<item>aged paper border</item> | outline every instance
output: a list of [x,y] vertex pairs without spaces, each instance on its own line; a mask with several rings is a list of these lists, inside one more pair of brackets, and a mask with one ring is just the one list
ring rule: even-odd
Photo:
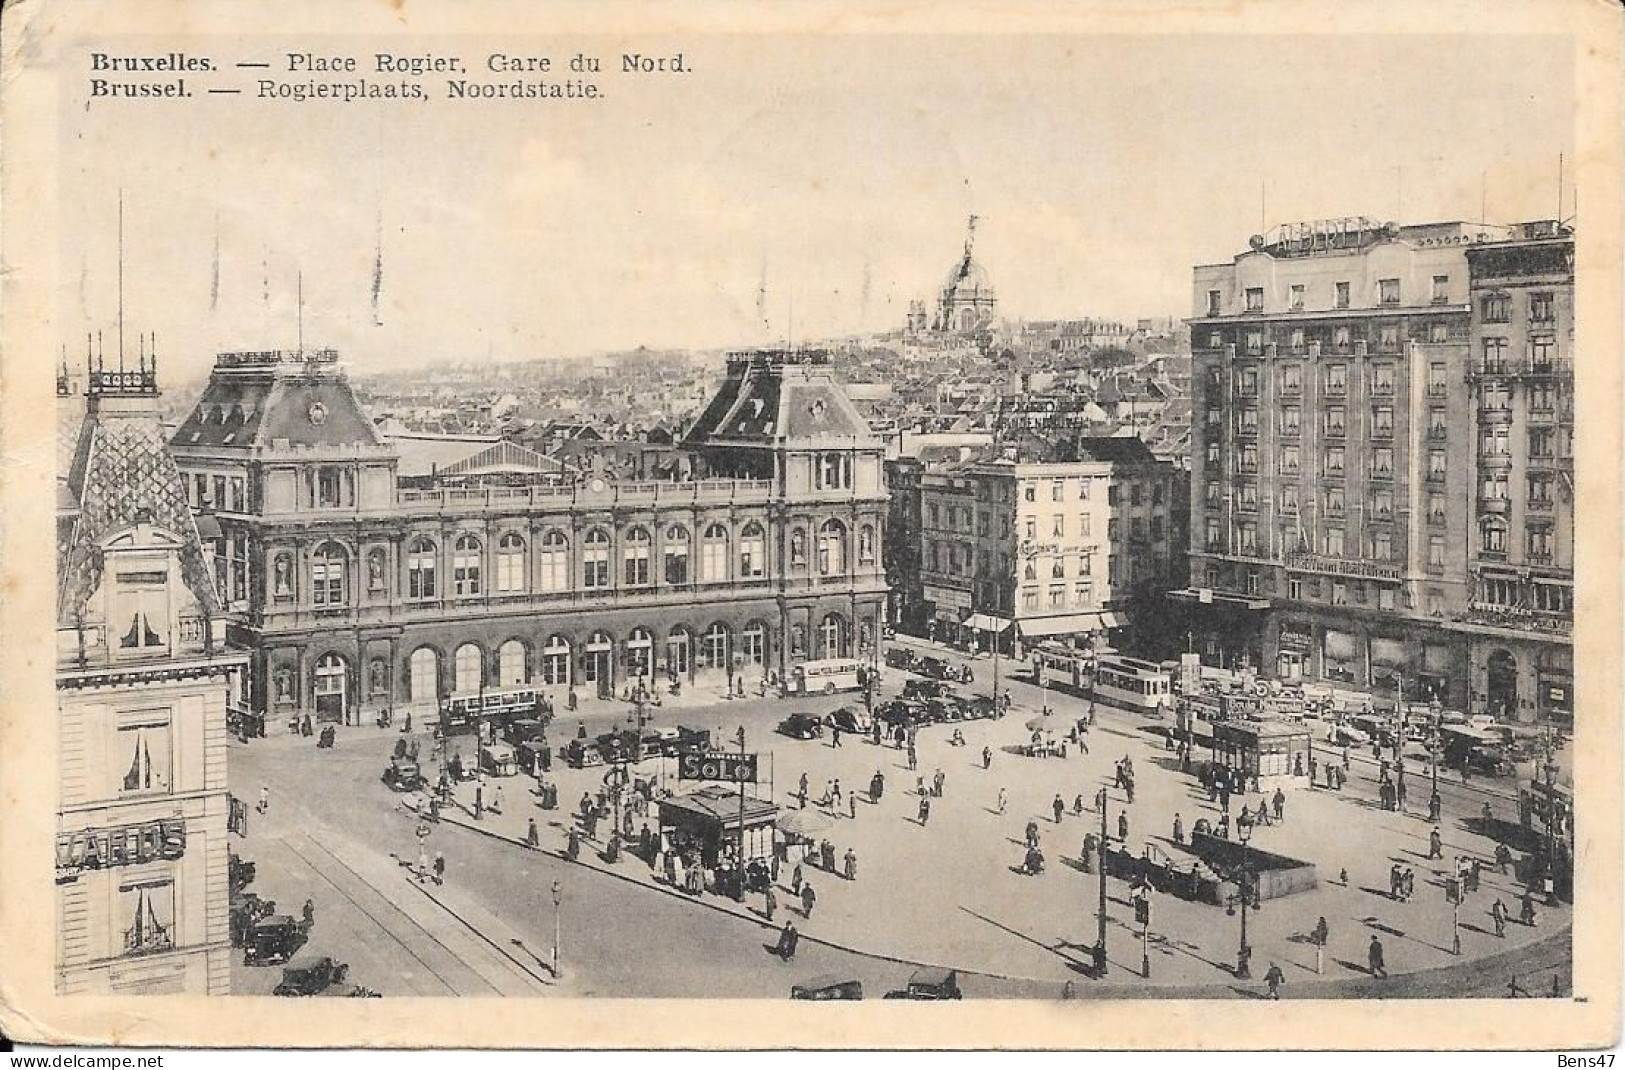
[[[0,195],[4,264],[0,294],[0,540],[0,800],[0,1027],[14,1039],[83,1044],[239,1046],[685,1048],[873,1047],[1166,1049],[1521,1048],[1607,1046],[1619,1038],[1620,950],[1620,371],[1620,7],[1609,0],[1446,0],[1427,6],[1391,2],[1102,0],[1063,6],[1020,0],[948,3],[776,2],[750,5],[696,0],[676,4],[415,0],[369,2],[170,0],[144,2],[13,0],[0,29]],[[1227,1001],[1222,1005],[1176,1001],[991,1002],[946,1006],[873,1002],[851,1006],[624,1000],[547,1001],[520,1008],[502,1000],[209,1000],[203,997],[59,998],[52,993],[56,946],[51,866],[56,794],[52,615],[54,431],[53,396],[56,226],[71,225],[75,205],[59,204],[52,183],[58,131],[54,52],[57,41],[91,26],[106,34],[302,32],[375,36],[471,32],[569,35],[577,32],[821,34],[915,33],[1270,34],[1566,34],[1575,44],[1578,199],[1589,209],[1578,235],[1577,357],[1586,390],[1578,395],[1578,492],[1591,519],[1577,539],[1577,684],[1576,775],[1582,798],[1573,987],[1585,1001]]]

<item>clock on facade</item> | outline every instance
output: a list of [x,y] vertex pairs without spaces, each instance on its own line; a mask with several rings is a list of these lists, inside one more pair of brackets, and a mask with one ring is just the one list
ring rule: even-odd
[[311,424],[315,426],[321,426],[325,421],[327,417],[327,411],[324,405],[320,402],[313,402],[310,406],[307,412],[308,418]]

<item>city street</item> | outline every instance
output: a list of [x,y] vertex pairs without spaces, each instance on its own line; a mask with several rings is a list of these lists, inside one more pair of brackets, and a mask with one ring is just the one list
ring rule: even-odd
[[[1145,948],[1152,976],[1142,979],[1142,943],[1125,882],[1108,878],[1108,975],[1094,979],[1087,969],[1096,931],[1097,875],[1079,872],[1082,837],[1101,828],[1093,796],[1107,784],[1109,832],[1128,813],[1128,846],[1188,858],[1172,841],[1172,820],[1217,819],[1218,808],[1163,748],[1163,725],[1102,705],[1087,754],[1045,759],[1018,754],[1027,722],[1047,701],[1064,726],[1087,711],[1085,701],[1004,678],[1017,707],[1003,720],[961,722],[966,746],[949,746],[952,725],[926,726],[918,735],[918,770],[908,770],[905,751],[856,738],[795,741],[772,730],[789,711],[822,712],[857,698],[849,694],[805,700],[745,699],[651,710],[654,725],[706,725],[730,741],[743,724],[748,750],[764,752],[762,794],[790,809],[803,772],[815,804],[836,779],[857,804],[825,810],[838,864],[849,847],[858,859],[856,880],[802,866],[819,899],[806,919],[782,870],[774,927],[765,923],[759,894],[742,905],[708,894],[696,900],[665,885],[634,855],[605,863],[600,842],[584,844],[580,864],[559,858],[577,799],[602,787],[605,767],[552,769],[562,809],[541,811],[528,776],[487,780],[486,803],[502,785],[505,812],[472,815],[474,787],[465,783],[428,844],[448,861],[443,913],[480,914],[493,939],[477,939],[466,922],[432,924],[431,903],[396,858],[415,861],[414,817],[378,779],[396,733],[371,727],[345,729],[332,752],[290,735],[233,747],[231,774],[238,797],[254,799],[263,781],[274,799],[268,819],[252,814],[242,853],[260,863],[260,884],[292,914],[308,893],[319,905],[313,949],[352,962],[352,981],[391,994],[554,992],[573,995],[780,995],[804,976],[838,971],[863,979],[871,996],[901,985],[916,962],[959,968],[968,996],[1054,996],[1071,980],[1078,995],[1252,991],[1273,962],[1297,994],[1369,985],[1378,993],[1504,995],[1509,979],[1546,994],[1556,972],[1567,985],[1569,908],[1540,906],[1533,928],[1517,922],[1519,887],[1490,864],[1495,842],[1480,833],[1479,814],[1487,801],[1498,821],[1516,823],[1516,781],[1441,779],[1443,859],[1428,859],[1427,766],[1409,762],[1410,815],[1380,810],[1369,749],[1352,760],[1347,788],[1289,790],[1283,823],[1257,829],[1250,846],[1314,862],[1319,886],[1248,912],[1253,984],[1233,978],[1241,919],[1223,908],[1156,895]],[[1442,883],[1457,855],[1485,860],[1484,883],[1459,912],[1460,958],[1452,954],[1452,913]],[[788,915],[807,938],[793,965],[782,964],[764,949]],[[564,885],[562,980],[551,976],[552,885]],[[625,720],[626,705],[593,702],[575,716],[593,734]],[[1039,876],[1019,873],[1027,822],[1036,822],[1048,865]],[[1395,862],[1416,872],[1416,895],[1406,903],[1388,896],[1388,873]],[[1126,755],[1137,770],[1136,801],[1109,785],[1114,763]],[[946,783],[922,825],[916,788],[940,770]],[[677,789],[674,760],[649,759],[633,771]],[[1368,977],[1366,953],[1373,934],[1381,938],[1391,982]],[[1331,931],[1319,974],[1309,933],[1322,916]],[[1500,897],[1512,919],[1497,938],[1488,909]],[[557,744],[574,733],[570,715],[560,715],[550,734]],[[978,692],[991,686],[992,662],[975,659]],[[871,803],[866,787],[876,770],[886,779],[882,801]],[[253,977],[238,990],[260,991],[270,970],[241,968]],[[906,674],[891,670],[883,692],[899,691]],[[542,851],[522,844],[534,817]],[[460,736],[452,744],[472,758],[473,736]],[[456,967],[449,960],[477,953],[478,966]],[[1460,968],[1477,960],[1484,969],[1468,981]],[[1058,793],[1066,808],[1058,825],[1051,806]]]

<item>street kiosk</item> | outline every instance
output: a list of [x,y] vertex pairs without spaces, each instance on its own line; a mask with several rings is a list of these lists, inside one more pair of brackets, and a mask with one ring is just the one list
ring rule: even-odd
[[659,820],[661,833],[675,850],[696,849],[704,865],[711,868],[717,864],[726,845],[738,844],[743,813],[744,853],[747,861],[771,859],[778,806],[770,801],[746,797],[741,808],[739,792],[716,785],[709,785],[687,794],[673,796],[659,800]]
[[1241,770],[1249,781],[1256,777],[1260,784],[1288,782],[1293,775],[1307,775],[1310,746],[1310,730],[1300,723],[1283,720],[1241,721],[1220,722],[1213,725],[1213,761],[1220,768]]

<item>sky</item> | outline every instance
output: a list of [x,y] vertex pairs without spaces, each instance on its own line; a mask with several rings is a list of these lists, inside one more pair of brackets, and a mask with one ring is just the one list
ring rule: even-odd
[[[1006,318],[1189,316],[1191,266],[1230,259],[1263,224],[1352,215],[1407,221],[1478,218],[1483,203],[1491,222],[1550,217],[1556,209],[1559,153],[1573,157],[1572,69],[1568,38],[1082,36],[773,38],[717,35],[668,39],[424,39],[421,50],[460,56],[481,78],[487,53],[602,57],[601,102],[280,103],[256,100],[248,70],[243,96],[200,96],[184,104],[86,102],[82,60],[64,63],[61,180],[60,318],[66,340],[116,326],[118,195],[123,190],[127,351],[134,357],[137,332],[156,330],[169,377],[201,377],[218,349],[296,346],[301,274],[305,344],[335,346],[357,370],[453,359],[517,360],[630,348],[750,346],[899,327],[911,298],[931,299],[960,255],[969,214],[977,214],[976,257],[992,277]],[[188,45],[229,64],[311,44],[216,37]],[[635,78],[617,73],[621,51],[685,55],[693,73]],[[371,57],[372,41],[329,38],[322,50]],[[375,252],[382,247],[382,285],[376,318],[370,296]],[[423,83],[438,98],[444,79],[429,75]]]

